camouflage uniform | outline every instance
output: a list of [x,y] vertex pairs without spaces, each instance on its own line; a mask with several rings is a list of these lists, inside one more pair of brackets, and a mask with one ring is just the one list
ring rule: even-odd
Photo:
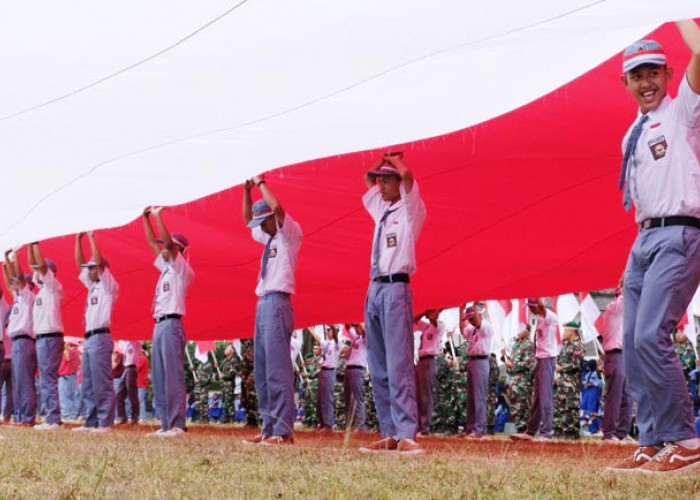
[[529,417],[533,388],[534,369],[536,361],[535,357],[534,344],[530,339],[524,340],[516,340],[513,345],[511,355],[511,359],[513,366],[508,372],[510,379],[510,384],[507,392],[509,401],[509,407],[510,417],[515,427],[517,432],[521,433],[526,431],[528,417]]
[[241,364],[240,359],[233,355],[233,356],[225,358],[220,367],[222,376],[222,398],[223,416],[222,420],[224,423],[229,422],[233,422],[234,418],[235,410],[234,396],[236,376],[240,370]]
[[346,425],[346,416],[344,400],[344,385],[345,363],[345,358],[339,358],[336,370],[336,379],[333,392],[334,404],[334,413],[335,427],[338,429],[345,429]]
[[678,356],[682,366],[688,388],[690,388],[690,372],[696,368],[696,357],[691,343],[687,341],[680,343],[674,341],[674,345],[675,351]]
[[498,401],[497,388],[499,380],[499,369],[497,360],[494,355],[489,355],[489,380],[487,400],[487,409],[486,424],[488,431],[492,435],[495,424],[495,411],[498,405]]
[[558,373],[554,394],[554,406],[553,429],[555,436],[577,439],[580,437],[580,412],[581,390],[582,384],[581,380],[582,364],[584,360],[583,348],[580,339],[576,338],[568,342],[564,342],[556,363],[562,368]]
[[467,392],[467,379],[468,357],[468,342],[464,339],[456,349],[456,354],[459,360],[458,366],[454,373],[453,389],[455,396],[455,403],[454,410],[458,433],[460,427],[464,428],[466,424]]
[[254,353],[252,340],[241,341],[242,346],[243,358],[241,365],[242,392],[241,399],[246,410],[247,424],[249,426],[257,427],[261,424],[262,420],[259,415],[257,397],[255,389],[254,368]]
[[195,382],[194,395],[200,423],[209,423],[209,387],[213,379],[213,365],[208,361],[205,363],[200,364],[196,370],[197,381]]
[[457,432],[457,417],[455,412],[456,402],[456,395],[453,389],[455,370],[448,363],[443,353],[436,357],[437,372],[436,377],[436,391],[431,432],[444,433],[449,434]]
[[317,411],[318,372],[319,374],[322,359],[319,355],[311,358],[310,363],[306,366],[307,376],[303,405],[304,409],[304,416],[303,423],[309,427],[316,427],[319,422]]

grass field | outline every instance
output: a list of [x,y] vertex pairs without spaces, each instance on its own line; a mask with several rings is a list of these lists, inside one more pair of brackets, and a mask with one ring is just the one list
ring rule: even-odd
[[651,499],[700,498],[700,473],[662,477],[611,475],[603,472],[605,466],[631,452],[635,448],[603,446],[599,441],[556,443],[515,443],[503,438],[488,442],[473,443],[456,437],[432,437],[421,440],[427,454],[410,458],[387,453],[367,456],[358,452],[356,447],[377,439],[377,434],[365,433],[317,435],[308,431],[297,431],[294,446],[267,448],[242,444],[241,439],[255,434],[255,430],[218,426],[191,427],[187,436],[174,440],[158,440],[144,437],[151,429],[147,426],[116,430],[110,434],[71,433],[66,429],[50,432],[39,432],[32,429],[2,426],[0,432],[7,438],[0,443],[3,450],[0,471],[0,498],[108,498],[129,499],[141,498],[186,499],[314,498],[385,499],[393,498],[556,499],[602,498],[625,499],[647,498]]

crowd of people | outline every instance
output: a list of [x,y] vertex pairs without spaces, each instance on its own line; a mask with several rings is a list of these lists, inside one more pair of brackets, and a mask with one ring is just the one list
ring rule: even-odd
[[[663,48],[653,40],[638,41],[624,52],[622,82],[639,105],[639,116],[623,141],[624,156],[620,182],[625,210],[634,203],[639,231],[615,300],[606,309],[600,352],[605,390],[602,423],[600,417],[601,366],[585,363],[578,323],[568,322],[561,335],[557,317],[541,297],[527,299],[529,317],[509,350],[493,352],[495,329],[478,301],[460,307],[460,340],[441,332],[438,309],[430,309],[414,318],[411,278],[416,271],[416,245],[428,213],[416,180],[401,152],[387,152],[365,173],[362,203],[374,223],[364,323],[329,327],[302,364],[295,349],[291,297],[296,291],[295,270],[303,238],[302,226],[286,210],[261,175],[244,182],[242,216],[252,238],[263,246],[257,282],[254,340],[238,355],[230,348],[222,365],[204,363],[192,372],[192,392],[188,395],[185,331],[186,295],[195,275],[188,258],[189,240],[167,229],[160,207],[147,207],[143,213],[144,231],[158,274],[151,311],[155,324],[148,357],[138,342],[126,342],[117,351],[110,330],[112,309],[121,291],[93,231],[76,235],[75,262],[86,292],[82,357],[65,338],[61,312],[63,294],[56,263],[44,257],[37,241],[26,246],[27,264],[34,274],[25,274],[18,249],[5,251],[2,274],[11,305],[0,295],[5,357],[1,372],[5,398],[5,418],[40,431],[54,430],[76,414],[82,423],[72,431],[106,433],[116,424],[138,423],[143,411],[144,358],[149,359],[154,411],[162,426],[149,436],[170,439],[185,435],[188,415],[201,421],[242,420],[260,430],[245,443],[262,446],[293,445],[296,418],[327,433],[335,428],[378,429],[381,438],[358,449],[362,453],[391,452],[408,455],[424,453],[418,436],[437,432],[463,432],[468,440],[488,440],[498,421],[510,419],[516,431],[510,437],[522,441],[580,438],[582,417],[589,430],[599,425],[606,443],[630,443],[633,414],[640,439],[635,453],[609,468],[615,472],[670,473],[700,466],[700,440],[696,437],[691,396],[698,379],[688,348],[678,335],[675,355],[672,335],[700,282],[700,156],[694,134],[700,125],[700,30],[694,21],[679,21],[677,27],[692,56],[675,100],[666,95],[673,70],[667,66]],[[219,392],[208,389],[215,373],[222,385]],[[499,374],[499,364],[506,367],[506,383]],[[84,242],[87,238],[91,257],[86,258]],[[261,197],[253,203],[254,189]]]

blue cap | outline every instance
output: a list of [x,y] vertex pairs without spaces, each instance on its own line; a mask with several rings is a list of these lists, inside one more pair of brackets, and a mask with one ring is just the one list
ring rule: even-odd
[[626,48],[623,54],[623,64],[622,68],[624,73],[631,71],[635,68],[644,64],[650,64],[660,66],[666,65],[666,56],[662,47],[659,43],[654,40],[639,40]]
[[257,227],[262,224],[264,220],[273,215],[274,213],[267,203],[261,198],[252,205],[252,217],[251,221],[247,225],[247,227],[252,228]]

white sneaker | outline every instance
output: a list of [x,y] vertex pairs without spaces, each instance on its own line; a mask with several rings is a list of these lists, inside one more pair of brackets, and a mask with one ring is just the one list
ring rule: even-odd
[[54,423],[49,423],[45,422],[45,423],[35,425],[34,428],[36,430],[45,431],[56,430],[62,427],[58,424]]
[[169,430],[162,433],[161,437],[166,438],[174,438],[183,437],[186,435],[186,431],[184,429],[176,427],[174,427]]
[[538,442],[550,442],[552,441],[551,437],[539,435],[533,439],[533,441]]
[[154,432],[147,433],[145,436],[149,438],[158,437],[162,437],[162,436],[166,431],[165,432],[162,428]]
[[83,425],[84,426],[77,427],[72,429],[72,432],[92,432],[95,428],[93,427],[87,427]]
[[92,432],[95,433],[99,434],[108,433],[112,431],[112,428],[110,427],[97,427],[92,429]]

